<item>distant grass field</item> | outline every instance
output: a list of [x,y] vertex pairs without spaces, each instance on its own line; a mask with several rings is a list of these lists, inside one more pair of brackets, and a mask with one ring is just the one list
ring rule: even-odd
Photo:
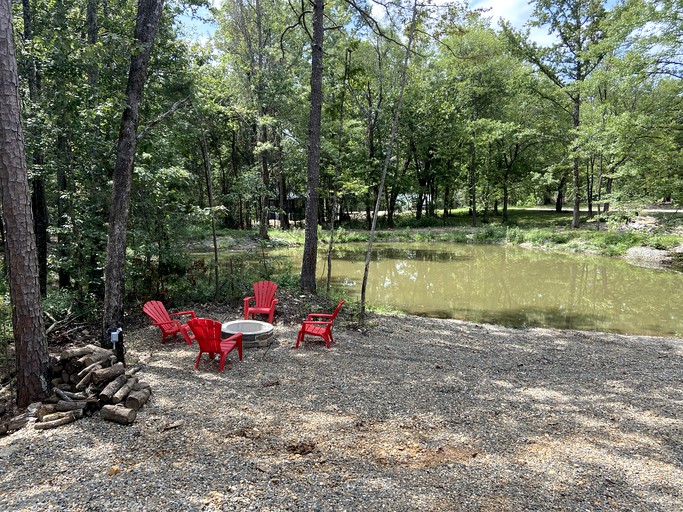
[[[510,208],[508,222],[503,224],[501,215],[489,215],[486,223],[483,215],[479,215],[477,227],[471,227],[471,219],[466,210],[458,210],[446,219],[440,217],[425,217],[416,220],[413,214],[400,214],[395,219],[395,227],[389,230],[385,226],[385,219],[381,220],[375,237],[376,241],[417,242],[439,241],[456,243],[519,244],[575,252],[585,252],[616,256],[624,254],[630,247],[640,246],[669,250],[683,243],[683,213],[668,211],[641,211],[639,216],[632,212],[613,212],[591,218],[585,212],[581,218],[581,228],[571,229],[572,212],[566,210],[559,212],[549,209]],[[225,230],[220,233],[220,249],[231,249],[263,247],[278,245],[300,245],[304,243],[304,229],[296,228],[285,231],[271,227],[268,241],[258,241],[256,230]],[[366,242],[370,236],[363,221],[357,220],[343,223],[335,229],[334,243]],[[322,245],[329,240],[329,231],[321,227],[319,231],[319,241]]]

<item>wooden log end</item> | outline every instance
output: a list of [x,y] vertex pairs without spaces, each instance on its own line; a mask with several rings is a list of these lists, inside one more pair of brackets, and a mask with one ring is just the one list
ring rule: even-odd
[[136,418],[137,412],[136,410],[125,407],[110,405],[104,405],[100,411],[100,416],[105,420],[114,422],[125,425],[132,424]]

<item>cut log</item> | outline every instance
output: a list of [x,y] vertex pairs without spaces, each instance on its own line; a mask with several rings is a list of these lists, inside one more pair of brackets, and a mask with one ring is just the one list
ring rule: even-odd
[[109,351],[109,354],[103,354],[107,357],[102,358],[98,356],[94,355],[90,356],[85,356],[83,360],[84,364],[90,365],[95,363],[99,361],[103,368],[113,365],[116,361],[116,356]]
[[77,393],[71,392],[67,390],[64,390],[63,393],[65,395],[73,400],[86,400],[88,397],[83,393]]
[[124,374],[118,376],[112,381],[100,392],[98,396],[101,402],[101,403],[105,404],[111,402],[113,397],[121,387],[125,385],[127,380]]
[[92,379],[94,372],[102,368],[100,364],[93,366],[91,370],[76,384],[75,388],[77,391],[81,391],[85,389],[89,385]]
[[123,363],[118,363],[108,368],[104,368],[94,371],[92,381],[95,385],[111,381],[120,375],[124,375],[125,369]]
[[87,345],[85,346],[72,348],[63,350],[60,354],[60,359],[63,361],[74,358],[83,356],[84,355],[92,353],[92,345]]
[[78,360],[87,366],[101,361],[102,366],[105,367],[110,366],[116,362],[116,356],[110,351],[106,352],[108,353],[87,355]]
[[60,419],[67,416],[71,416],[75,419],[79,419],[83,417],[83,409],[77,409],[77,410],[61,412],[57,412],[50,414],[45,415],[41,418],[39,418],[39,423],[45,423]]
[[54,390],[55,394],[62,400],[67,401],[73,401],[73,399],[67,395],[62,390],[55,386]]
[[131,391],[126,399],[125,403],[126,407],[137,411],[138,410],[143,407],[148,400],[151,394],[151,390],[148,388],[143,388],[143,389]]
[[126,398],[133,388],[137,381],[137,377],[130,377],[125,383],[113,396],[111,400],[112,404],[117,404],[121,402]]
[[66,411],[70,411],[80,409],[84,409],[88,404],[88,400],[83,400],[79,401],[59,401],[55,406],[55,412]]
[[38,422],[34,424],[34,429],[41,430],[49,429],[53,428],[70,423],[83,416],[83,411],[81,410],[68,411],[65,416],[50,421],[42,422]]
[[110,365],[102,364],[106,361],[108,361],[112,354],[105,354],[98,358],[91,364],[82,369],[78,374],[78,378],[82,378],[89,372],[93,369],[100,369],[95,367],[100,364],[100,368]]
[[58,397],[54,394],[53,394],[48,397],[49,398],[44,399],[42,403],[45,404],[55,404],[59,401],[59,397]]
[[54,413],[56,412],[56,404],[44,404],[38,409],[37,413],[37,417],[39,421],[43,421],[44,417]]
[[104,405],[99,413],[104,420],[116,422],[122,424],[130,424],[134,422],[137,414],[136,410],[124,407],[111,405]]

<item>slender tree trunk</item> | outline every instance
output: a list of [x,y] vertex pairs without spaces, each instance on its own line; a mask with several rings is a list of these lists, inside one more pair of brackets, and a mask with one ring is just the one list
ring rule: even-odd
[[384,165],[376,199],[374,212],[366,254],[363,279],[362,282],[359,318],[362,326],[365,322],[366,291],[373,243],[376,230],[377,220],[381,197],[385,182],[388,169],[392,156],[392,150],[396,136],[403,100],[407,75],[407,68],[414,37],[417,12],[417,0],[413,5],[412,16],[406,50],[402,68],[401,81],[396,111],[392,124],[392,129],[385,158]]
[[280,169],[278,188],[279,190],[279,209],[281,210],[280,217],[280,228],[283,230],[290,230],[289,214],[287,202],[287,198],[286,179],[283,169]]
[[11,12],[10,0],[0,0],[0,183],[5,244],[5,260],[8,273],[14,339],[16,350],[17,382],[17,405],[24,407],[32,402],[46,398],[50,394],[49,361],[46,336],[42,315],[36,243],[33,228],[33,219],[21,121],[19,87]]
[[502,218],[503,223],[507,223],[509,220],[509,213],[508,209],[509,199],[509,188],[508,184],[509,178],[509,172],[506,170],[503,181],[503,220]]
[[588,210],[589,217],[593,218],[594,215],[593,210],[593,194],[594,172],[594,158],[590,157],[586,164],[587,175],[586,176],[586,194]]
[[473,141],[470,148],[470,163],[468,167],[469,187],[470,203],[471,223],[473,227],[477,227],[477,215],[476,178],[475,174],[476,160],[476,143]]
[[[605,194],[609,196],[611,193],[612,189],[613,179],[609,176],[606,180],[605,190]],[[610,210],[610,204],[607,200],[603,205],[603,212],[606,213]]]
[[347,48],[345,55],[345,63],[340,102],[340,116],[338,138],[338,154],[337,163],[335,170],[334,183],[332,184],[333,194],[333,198],[332,211],[330,215],[330,229],[327,259],[327,269],[326,292],[328,296],[330,292],[332,269],[332,253],[334,245],[335,216],[337,215],[338,201],[338,193],[337,188],[342,168],[344,121],[344,113],[346,86],[350,61],[351,50]]
[[125,260],[127,225],[132,179],[132,172],[137,142],[136,133],[139,120],[139,109],[142,98],[151,52],[163,9],[163,0],[139,0],[134,40],[136,51],[132,53],[126,94],[127,102],[121,121],[113,180],[112,199],[109,222],[107,252],[105,270],[105,291],[103,325],[103,346],[108,347],[112,344],[106,334],[108,329],[123,325]]
[[[67,196],[67,182],[65,166],[60,164],[57,167],[56,175],[57,189],[59,193],[57,201],[57,224],[60,229],[57,239],[58,245],[58,254],[59,258],[62,262],[66,261],[69,256],[68,241],[71,235],[66,233],[63,228],[70,213]],[[58,282],[59,288],[69,288],[71,285],[71,274],[65,267],[63,263],[58,265]],[[69,161],[66,145],[63,140],[63,136],[57,136],[57,145],[58,151],[63,153],[65,162]],[[79,261],[80,258],[75,261]]]
[[207,189],[208,204],[211,216],[212,237],[214,253],[214,300],[218,300],[219,290],[219,276],[218,253],[218,249],[216,227],[216,223],[213,200],[212,181],[212,175],[207,141],[202,121],[200,121],[200,139]]
[[307,194],[305,226],[305,237],[300,284],[303,291],[315,293],[316,285],[317,247],[318,243],[317,234],[319,199],[319,182],[321,129],[323,57],[324,13],[324,0],[313,0],[313,26],[312,57],[309,128],[307,171]]
[[558,186],[556,199],[555,210],[557,213],[561,212],[563,207],[564,201],[564,190],[566,183],[566,177],[562,177]]
[[[268,240],[269,238],[268,232],[269,226],[268,222],[269,208],[269,196],[270,178],[268,156],[262,149],[259,155],[261,166],[263,192],[261,196],[261,206],[259,232],[259,238],[263,240]],[[266,126],[260,126],[259,131],[259,140],[263,146],[266,144],[268,136]]]
[[[574,196],[573,201],[573,205],[572,228],[579,228],[580,224],[580,160],[579,156],[575,154],[573,158],[573,192]],[[580,125],[580,110],[581,100],[580,93],[578,93],[574,99],[572,118],[575,131],[573,137],[575,140],[578,136],[578,129]]]

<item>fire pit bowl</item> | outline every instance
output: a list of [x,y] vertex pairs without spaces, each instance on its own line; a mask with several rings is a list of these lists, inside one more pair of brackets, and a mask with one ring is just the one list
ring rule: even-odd
[[254,320],[237,320],[222,323],[222,334],[229,336],[238,333],[243,333],[243,348],[267,347],[273,342],[273,327],[270,323]]

